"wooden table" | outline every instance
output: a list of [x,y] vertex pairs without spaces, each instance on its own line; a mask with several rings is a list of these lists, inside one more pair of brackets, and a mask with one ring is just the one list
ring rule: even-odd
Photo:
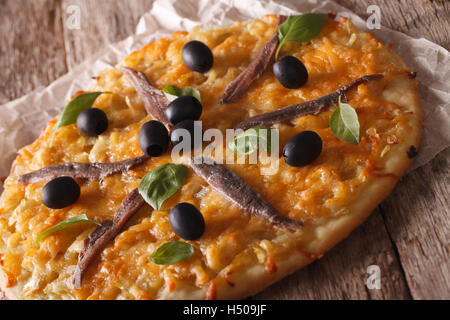
[[[450,172],[448,164],[450,149],[447,149],[425,166],[405,176],[392,193],[375,211],[366,222],[323,258],[276,284],[254,297],[260,299],[450,299],[450,249],[449,244],[450,204],[448,198],[450,194]],[[144,0],[0,0],[0,68],[3,73],[0,79],[0,104],[19,97],[39,86],[45,86],[66,73],[90,55],[107,44],[118,41],[133,33],[140,16],[152,7],[152,1]],[[428,1],[424,0],[338,0],[340,4],[350,8],[362,17],[367,17],[367,5],[376,4],[381,8],[383,25],[416,37],[424,37],[450,49],[450,2],[445,0]],[[70,4],[78,4],[81,8],[81,30],[70,30],[65,26],[66,10]],[[376,264],[381,268],[381,290],[369,290],[365,285],[367,277],[367,266]]]

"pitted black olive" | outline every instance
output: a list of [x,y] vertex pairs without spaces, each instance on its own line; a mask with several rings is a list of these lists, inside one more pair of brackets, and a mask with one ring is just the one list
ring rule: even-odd
[[94,108],[89,108],[80,113],[77,118],[77,126],[79,131],[85,135],[90,137],[94,137],[99,135],[106,131],[108,127],[108,119],[104,111],[100,109]]
[[181,96],[170,103],[166,109],[165,113],[169,121],[174,125],[184,120],[197,120],[200,118],[202,111],[202,106],[200,102],[195,97],[191,96]]
[[202,73],[206,72],[212,68],[214,60],[213,55],[211,51],[208,46],[203,43],[199,41],[194,40],[189,42],[185,44],[182,50],[182,58],[186,66],[190,69],[197,72]]
[[282,85],[287,88],[292,89],[298,89],[306,83],[308,79],[308,73],[306,68],[302,62],[298,59],[292,56],[285,56],[273,65],[273,71],[275,76]]
[[283,155],[286,163],[290,165],[290,166],[299,167],[307,165],[314,161],[320,154],[322,150],[322,140],[320,136],[316,133],[312,131],[303,131],[292,138],[288,141],[283,150]]
[[169,222],[172,228],[176,235],[183,239],[188,240],[195,240],[201,237],[204,232],[205,228],[205,224],[204,219],[200,211],[196,207],[189,203],[179,203],[170,211],[169,218]]
[[42,190],[42,201],[44,205],[52,209],[61,209],[69,206],[77,201],[80,196],[80,187],[74,179],[70,177],[59,177],[52,180],[46,184]]
[[152,120],[143,124],[140,130],[138,140],[139,138],[139,145],[142,151],[149,156],[156,157],[161,155],[167,150],[169,142],[169,135],[167,129],[160,121]]

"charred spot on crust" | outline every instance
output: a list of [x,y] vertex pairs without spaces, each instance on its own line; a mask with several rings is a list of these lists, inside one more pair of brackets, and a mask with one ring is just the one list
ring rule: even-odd
[[278,271],[278,267],[277,266],[272,258],[268,258],[266,262],[266,270],[270,275],[274,274]]
[[417,154],[418,153],[416,147],[414,146],[412,146],[408,149],[407,154],[410,159],[414,158]]
[[229,286],[234,287],[235,285],[235,284],[227,279],[225,279],[226,282]]
[[328,17],[333,20],[335,19],[337,15],[336,13],[332,11],[328,11]]
[[409,78],[413,79],[416,78],[417,72],[415,71],[411,72],[408,72],[408,74]]
[[217,288],[214,282],[211,282],[211,283],[208,289],[206,296],[206,300],[217,300]]

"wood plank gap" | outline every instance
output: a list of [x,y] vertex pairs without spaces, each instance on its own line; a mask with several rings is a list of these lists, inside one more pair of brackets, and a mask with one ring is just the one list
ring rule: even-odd
[[64,9],[63,2],[63,0],[58,0],[58,5],[61,11],[61,21],[62,29],[63,49],[65,60],[64,62],[68,71],[68,72],[72,70],[72,68],[70,64],[70,59],[68,54],[68,50],[69,46],[68,41],[66,41],[66,35],[65,37],[66,31],[66,26],[64,22],[66,17],[65,18],[66,13]]
[[[409,299],[414,299],[413,295],[412,294],[409,282],[408,282],[402,261],[397,245],[394,240],[386,223],[384,210],[380,204],[378,208],[387,234],[390,241],[396,258],[398,262],[400,272],[407,289],[407,294],[409,295]],[[369,296],[370,298],[370,293]]]
[[63,47],[62,45],[62,50],[64,54],[64,63],[68,73],[70,70],[69,61],[68,59],[66,46],[67,46],[64,34],[65,34],[65,27],[64,20],[65,14],[62,3],[62,0],[57,0],[58,2],[58,6],[61,13],[60,16],[61,29],[61,33],[60,35],[62,39]]

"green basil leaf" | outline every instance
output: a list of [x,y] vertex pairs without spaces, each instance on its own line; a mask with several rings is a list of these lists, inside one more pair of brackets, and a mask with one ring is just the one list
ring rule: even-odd
[[44,231],[39,234],[36,240],[36,243],[38,243],[51,234],[55,232],[59,231],[75,224],[83,223],[90,222],[88,223],[93,223],[97,225],[101,225],[101,224],[93,220],[88,219],[85,213],[81,215],[77,216],[65,220],[48,229]]
[[195,88],[190,87],[182,88],[172,85],[170,85],[163,88],[163,91],[166,96],[170,102],[171,102],[179,97],[184,96],[192,96],[194,97],[201,102],[201,96],[199,91]]
[[83,111],[91,107],[97,98],[97,97],[106,92],[89,92],[87,93],[79,94],[68,103],[63,110],[59,116],[56,124],[54,128],[51,143],[52,144],[55,135],[57,130],[61,127],[69,125],[75,123],[79,114]]
[[229,144],[229,148],[236,153],[243,155],[247,155],[252,153],[258,149],[259,145],[262,145],[267,152],[271,152],[271,128],[260,126],[262,127],[257,127],[251,128],[243,132],[235,137]]
[[138,187],[139,192],[148,204],[152,206],[155,210],[159,210],[164,202],[166,200],[174,194],[181,186],[188,174],[188,168],[181,164],[172,164],[168,163],[162,165],[146,174],[142,179]]
[[153,263],[160,265],[169,265],[181,262],[191,257],[194,253],[194,249],[189,243],[178,241],[173,241],[171,242],[167,242],[160,246],[149,258]]
[[330,120],[330,128],[333,134],[340,139],[347,142],[358,144],[359,142],[359,136],[360,126],[357,114],[354,108],[350,105],[345,103],[341,103],[341,97],[339,97],[338,106],[331,115]]
[[289,16],[279,27],[279,43],[278,47],[276,51],[275,58],[278,59],[278,55],[281,48],[287,41],[305,42],[309,41],[318,36],[322,30],[327,20],[328,16],[327,14],[308,13],[297,16]]

